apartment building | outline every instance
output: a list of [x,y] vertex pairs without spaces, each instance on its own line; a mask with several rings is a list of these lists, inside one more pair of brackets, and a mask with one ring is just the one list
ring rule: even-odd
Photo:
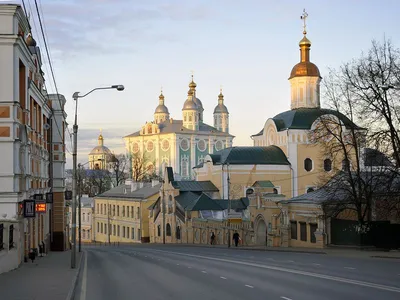
[[32,35],[29,21],[20,5],[4,3],[0,5],[0,155],[0,273],[16,268],[28,257],[29,251],[50,250],[64,250],[66,246],[66,227],[64,191],[65,141],[64,131],[67,125],[64,120],[66,116],[64,109],[65,101],[64,96],[57,94],[48,95],[46,91],[41,52]]

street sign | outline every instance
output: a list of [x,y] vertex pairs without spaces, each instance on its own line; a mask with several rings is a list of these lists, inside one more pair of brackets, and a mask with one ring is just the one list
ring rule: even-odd
[[72,200],[72,191],[65,191],[65,200]]
[[47,193],[46,194],[46,203],[53,203],[53,193],[51,192]]
[[35,200],[28,199],[30,200],[24,200],[23,205],[24,218],[35,218]]
[[36,206],[36,213],[46,213],[46,203],[37,203]]

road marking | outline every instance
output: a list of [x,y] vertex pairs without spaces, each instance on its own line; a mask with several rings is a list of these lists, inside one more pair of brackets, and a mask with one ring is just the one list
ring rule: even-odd
[[323,279],[355,285],[368,287],[383,290],[400,293],[400,288],[368,282],[355,280],[346,278],[327,275],[305,271],[303,271],[275,266],[263,265],[257,263],[253,263],[247,262],[228,259],[199,255],[190,254],[179,252],[152,249],[152,251],[181,256],[184,256],[204,259],[210,261],[210,260],[230,263],[230,264],[251,266],[254,267],[271,270],[289,273],[306,276]]
[[344,267],[345,269],[354,270],[356,269],[352,267]]
[[208,273],[206,271],[202,271],[202,273]]
[[286,297],[282,296],[279,298],[287,300],[291,300],[293,299]]
[[179,266],[181,264],[176,264]]
[[83,273],[81,287],[80,300],[86,300],[86,296],[87,282],[87,252],[83,255],[85,255],[84,260],[85,258]]
[[322,265],[318,263],[314,263],[311,265],[320,266]]
[[244,285],[249,288],[255,288],[253,286],[249,285]]
[[286,262],[293,263],[295,262],[293,260],[289,260]]
[[226,280],[227,278],[221,276],[220,278]]

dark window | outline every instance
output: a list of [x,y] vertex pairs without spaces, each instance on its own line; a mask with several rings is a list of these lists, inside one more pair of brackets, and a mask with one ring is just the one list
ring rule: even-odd
[[304,161],[304,169],[308,172],[312,170],[312,160],[310,158],[306,158]]
[[171,236],[171,227],[169,223],[167,223],[166,228],[166,236]]
[[278,194],[278,189],[274,188],[273,190],[273,194]]
[[328,172],[332,170],[332,160],[330,159],[325,159],[324,162],[324,170]]
[[307,193],[309,193],[315,191],[315,189],[311,187],[307,188],[306,194]]
[[161,227],[162,226],[158,225],[157,230],[157,235],[160,236],[161,236]]
[[3,238],[3,234],[4,224],[0,224],[0,250],[3,250],[4,249]]
[[303,241],[307,241],[307,224],[303,222],[300,222],[300,240]]
[[311,243],[316,243],[316,240],[315,233],[318,227],[318,225],[316,224],[310,224],[310,239]]
[[291,223],[291,239],[297,239],[297,223],[298,222],[294,221],[289,222]]
[[176,229],[176,239],[180,240],[181,236],[180,226],[177,226]]
[[348,160],[346,159],[345,158],[342,162],[342,170],[344,171],[348,171],[350,167],[350,164]]

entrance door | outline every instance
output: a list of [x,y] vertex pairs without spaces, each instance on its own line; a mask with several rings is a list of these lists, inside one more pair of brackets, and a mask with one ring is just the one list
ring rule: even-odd
[[256,239],[256,243],[259,245],[266,245],[266,237],[267,229],[265,221],[263,219],[259,219],[258,224],[257,222]]

